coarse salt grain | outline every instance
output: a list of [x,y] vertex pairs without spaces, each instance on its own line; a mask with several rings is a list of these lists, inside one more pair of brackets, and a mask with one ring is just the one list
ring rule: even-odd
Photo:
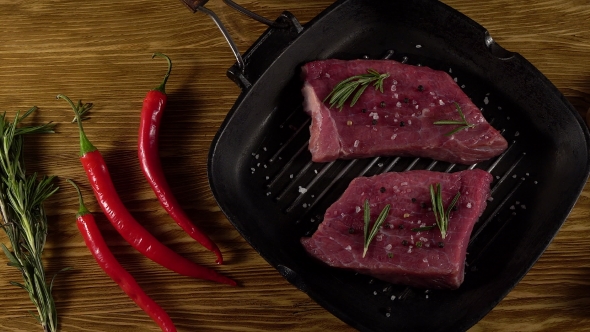
[[354,145],[355,148],[359,146],[360,142],[359,140],[355,140]]
[[345,250],[350,251],[352,250],[351,246],[349,245],[345,247]]
[[302,187],[303,186],[299,186],[299,193],[304,194],[307,192],[307,189]]

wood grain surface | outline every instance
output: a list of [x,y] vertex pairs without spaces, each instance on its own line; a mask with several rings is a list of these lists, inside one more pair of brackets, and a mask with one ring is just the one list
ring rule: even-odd
[[[216,131],[241,91],[224,74],[235,61],[226,43],[212,21],[202,13],[193,14],[179,1],[100,0],[94,1],[0,1],[0,108],[12,117],[16,111],[39,106],[34,122],[51,121],[57,124],[57,133],[27,140],[27,170],[58,176],[59,191],[46,203],[50,225],[44,260],[49,276],[66,266],[74,269],[57,277],[54,289],[62,331],[156,331],[160,329],[96,265],[75,226],[76,192],[63,180],[70,177],[80,183],[90,210],[99,211],[80,165],[77,127],[70,123],[74,115],[65,102],[54,98],[59,92],[95,105],[90,120],[85,123],[87,134],[104,155],[125,205],[156,237],[187,258],[213,268],[239,281],[242,286],[234,288],[179,276],[154,264],[130,248],[100,213],[95,214],[111,250],[151,297],[168,312],[180,331],[353,331],[285,280],[248,245],[219,210],[208,186],[206,168],[208,149]],[[556,85],[584,117],[590,104],[590,4],[587,0],[493,1],[447,0],[443,1],[487,28],[500,46],[523,55]],[[556,238],[530,272],[502,302],[469,331],[475,332],[494,331],[590,331],[590,189],[588,185]],[[194,242],[165,214],[142,175],[137,161],[136,146],[139,115],[144,94],[159,83],[166,69],[164,60],[151,60],[154,51],[164,52],[174,60],[174,70],[167,86],[170,101],[162,129],[160,149],[167,178],[187,213],[218,243],[227,261],[223,266],[215,266],[213,255]],[[31,313],[34,309],[25,292],[8,284],[8,280],[20,281],[20,276],[0,255],[0,331],[41,331]],[[304,24],[332,3],[325,0],[243,0],[238,3],[273,20],[284,10],[290,11]],[[211,0],[207,5],[226,25],[241,51],[246,50],[267,27],[245,17],[220,2]],[[7,243],[5,233],[1,233],[0,242]]]

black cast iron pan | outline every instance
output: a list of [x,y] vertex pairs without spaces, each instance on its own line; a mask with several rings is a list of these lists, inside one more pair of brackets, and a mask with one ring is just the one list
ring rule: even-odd
[[[482,26],[440,2],[432,0],[340,0],[302,27],[289,12],[284,12],[230,70],[228,74],[243,90],[215,137],[209,154],[208,173],[211,188],[219,205],[229,220],[249,243],[290,282],[339,318],[361,331],[465,331],[487,314],[521,279],[538,259],[566,219],[587,179],[589,170],[589,133],[575,109],[543,75],[521,56],[498,46]],[[386,57],[416,65],[422,65],[449,72],[488,119],[510,141],[508,150],[497,158],[471,166],[454,165],[427,159],[385,157],[334,162],[325,164],[313,163],[307,149],[309,119],[302,109],[300,66],[310,60],[333,58],[350,59],[363,57],[376,58]],[[494,176],[492,198],[472,234],[468,254],[465,281],[457,291],[425,291],[386,283],[370,277],[328,267],[310,258],[299,243],[299,239],[314,232],[328,206],[336,200],[354,177],[416,169],[452,172],[471,167],[489,170]]]

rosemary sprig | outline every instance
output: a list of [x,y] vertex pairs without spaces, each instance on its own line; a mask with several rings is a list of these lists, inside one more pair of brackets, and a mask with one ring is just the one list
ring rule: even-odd
[[388,73],[381,74],[373,69],[367,69],[367,73],[350,77],[338,83],[322,102],[325,102],[329,100],[330,108],[337,106],[341,111],[345,103],[356,89],[356,92],[353,97],[350,104],[351,108],[356,103],[371,82],[377,91],[378,90],[383,93],[383,80],[391,75]]
[[57,331],[57,316],[55,304],[51,293],[53,281],[47,282],[41,257],[46,240],[48,225],[43,202],[59,189],[52,184],[54,177],[38,177],[36,173],[27,176],[23,160],[24,149],[23,142],[25,134],[48,133],[53,133],[53,124],[49,123],[37,126],[19,127],[21,122],[38,108],[33,107],[22,115],[18,112],[12,122],[8,121],[5,113],[0,115],[0,214],[2,218],[0,226],[6,233],[10,242],[11,250],[1,243],[2,249],[9,261],[8,265],[16,268],[21,272],[24,283],[10,282],[10,284],[20,287],[27,291],[37,310],[37,318],[46,332]]
[[445,134],[445,136],[450,136],[464,129],[471,128],[472,128],[476,125],[468,123],[464,115],[460,106],[457,102],[453,102],[461,118],[461,121],[457,120],[442,120],[433,122],[434,125],[459,125],[459,127],[458,127],[453,130],[452,130]]
[[377,219],[373,225],[372,229],[369,232],[370,218],[370,208],[368,198],[364,205],[364,244],[363,257],[365,257],[369,246],[371,242],[375,236],[389,213],[391,205],[387,204],[381,212]]
[[432,205],[432,209],[435,216],[436,224],[440,230],[442,239],[445,239],[448,228],[448,225],[450,217],[450,213],[456,204],[460,196],[460,192],[457,192],[453,199],[445,211],[442,198],[441,187],[440,183],[436,183],[436,189],[431,183],[430,189],[430,193]]

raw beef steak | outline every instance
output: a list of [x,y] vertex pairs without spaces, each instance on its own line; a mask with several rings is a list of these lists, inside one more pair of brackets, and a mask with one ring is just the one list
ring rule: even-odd
[[[302,68],[304,109],[311,117],[309,149],[315,162],[326,162],[338,159],[362,158],[376,156],[410,156],[425,157],[453,163],[472,164],[501,154],[507,147],[507,143],[500,133],[487,122],[480,111],[447,73],[426,67],[407,65],[391,60],[325,60],[307,63]],[[382,74],[388,73],[389,77],[384,80],[382,93],[370,85],[351,108],[349,99],[341,111],[338,107],[329,108],[329,102],[323,102],[337,84],[347,78],[366,73],[369,68]],[[435,120],[462,120],[455,104],[459,105],[468,123],[475,127],[461,130],[450,136],[445,136],[459,125],[434,125]]]
[[[466,250],[473,227],[485,208],[493,175],[485,171],[477,169],[451,173],[416,170],[398,173],[394,172],[368,177],[360,177],[353,180],[340,199],[327,209],[323,222],[312,236],[300,239],[304,248],[314,257],[333,267],[349,269],[393,283],[423,288],[440,289],[457,289],[463,281]],[[429,187],[440,182],[445,210],[459,191],[460,195],[455,208],[451,210],[446,237],[442,239],[440,229],[436,227],[420,231],[416,229],[436,224],[432,208]],[[369,200],[372,224],[386,204],[391,204],[391,210],[369,247],[365,257],[363,257],[364,239],[364,227],[363,208],[365,200]]]

